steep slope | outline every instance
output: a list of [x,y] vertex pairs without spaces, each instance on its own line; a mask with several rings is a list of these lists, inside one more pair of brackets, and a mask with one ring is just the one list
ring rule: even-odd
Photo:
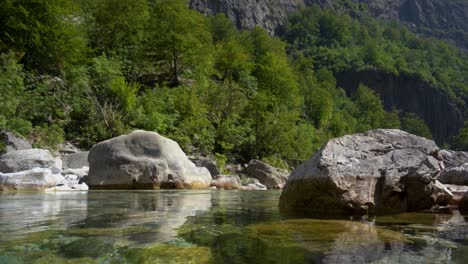
[[444,39],[464,49],[468,49],[468,1],[461,0],[340,0],[219,0],[190,0],[191,7],[207,15],[219,13],[225,13],[240,28],[249,29],[259,24],[273,34],[286,21],[288,12],[294,11],[302,5],[309,6],[315,4],[328,8],[333,8],[348,13],[353,16],[369,15],[390,21],[399,21],[407,26],[414,32],[428,36]]

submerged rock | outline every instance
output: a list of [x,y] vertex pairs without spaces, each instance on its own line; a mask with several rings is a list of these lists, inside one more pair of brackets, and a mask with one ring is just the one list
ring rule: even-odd
[[145,248],[133,248],[124,253],[125,259],[130,263],[186,263],[209,264],[214,263],[211,255],[211,251],[209,247],[201,247],[188,245],[186,246],[181,246],[170,244],[160,244]]
[[443,167],[443,162],[439,159],[438,148],[433,141],[398,130],[377,129],[363,133],[349,135],[331,140],[309,159],[294,170],[288,180],[280,200],[280,207],[284,210],[305,210],[313,212],[335,212],[364,214],[370,212],[401,212],[428,209],[436,205],[448,204],[452,195],[444,185],[436,180]]
[[282,189],[289,175],[287,171],[280,170],[275,168],[268,164],[258,160],[253,160],[249,162],[249,163],[246,169],[247,176],[249,177],[258,179],[263,185],[267,186],[268,189]]
[[352,221],[334,220],[299,219],[277,222],[263,223],[246,226],[240,230],[222,234],[215,237],[212,243],[212,252],[217,263],[349,263],[345,260],[352,258],[352,263],[369,263],[380,258],[385,247],[398,249],[404,243],[409,241],[403,235],[397,232],[380,228],[372,224]]
[[84,179],[91,189],[153,189],[164,188],[193,189],[208,188],[211,183],[212,177],[207,169],[196,167],[187,157],[178,144],[174,141],[161,136],[157,132],[135,131],[127,135],[124,135],[104,141],[93,146],[88,157],[90,168],[89,175]]
[[97,258],[112,250],[114,241],[110,239],[99,237],[90,237],[88,238],[84,238],[76,240],[64,246],[60,251],[63,256],[70,258],[81,258],[86,257]]

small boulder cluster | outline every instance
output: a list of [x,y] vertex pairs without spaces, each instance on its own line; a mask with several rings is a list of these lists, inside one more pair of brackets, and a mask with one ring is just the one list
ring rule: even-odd
[[[0,156],[0,191],[83,191],[88,190],[88,186],[82,181],[89,169],[87,161],[86,152],[78,152],[64,156],[63,161],[61,157],[54,157],[49,150],[32,148],[31,144],[23,138],[8,132],[0,132],[1,143],[5,146],[4,150],[4,154]],[[80,161],[75,160],[77,156],[81,157]]]
[[239,190],[253,190],[282,189],[285,184],[289,174],[287,170],[276,168],[262,161],[256,160],[252,160],[247,164],[236,164],[238,165],[229,164],[225,166],[222,171],[228,171],[227,175],[222,173],[218,167],[214,158],[212,157],[205,157],[202,156],[198,157],[191,157],[191,160],[198,166],[202,166],[208,168],[213,179],[211,185],[212,189]]

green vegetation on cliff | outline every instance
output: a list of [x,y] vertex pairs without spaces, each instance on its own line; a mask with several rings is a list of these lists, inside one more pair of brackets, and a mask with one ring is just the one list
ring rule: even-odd
[[0,129],[7,129],[30,138],[36,146],[52,147],[65,139],[75,141],[85,147],[136,128],[156,131],[179,142],[186,152],[217,153],[219,157],[241,160],[259,158],[279,163],[283,161],[294,164],[304,160],[329,138],[378,127],[411,129],[413,133],[431,137],[424,122],[414,115],[385,111],[377,93],[362,84],[354,94],[348,95],[337,84],[334,74],[343,69],[361,69],[376,68],[396,74],[405,73],[415,74],[434,84],[462,104],[467,93],[467,56],[443,42],[424,40],[395,25],[389,26],[370,20],[357,21],[315,8],[303,10],[293,17],[283,36],[284,40],[269,35],[261,28],[241,32],[223,15],[206,17],[188,8],[183,0],[163,0],[154,2],[145,0],[98,1],[72,0],[7,0],[0,3],[2,29],[0,33]]

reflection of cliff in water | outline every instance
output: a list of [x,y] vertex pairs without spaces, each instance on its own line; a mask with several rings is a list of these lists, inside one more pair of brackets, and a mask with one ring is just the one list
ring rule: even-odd
[[0,229],[1,237],[5,239],[9,239],[26,234],[31,233],[48,230],[52,227],[58,229],[68,228],[74,225],[75,222],[86,218],[87,206],[87,192],[70,192],[68,193],[53,193],[49,194],[35,193],[5,193],[0,195]]
[[165,242],[175,238],[176,234],[176,229],[184,223],[187,217],[197,214],[197,212],[210,210],[211,206],[211,191],[160,191],[108,192],[104,191],[102,192],[90,192],[87,201],[88,208],[86,218],[76,223],[78,228],[117,228],[146,227],[150,228],[151,232],[147,231],[130,235],[129,239],[142,243],[149,242]]

